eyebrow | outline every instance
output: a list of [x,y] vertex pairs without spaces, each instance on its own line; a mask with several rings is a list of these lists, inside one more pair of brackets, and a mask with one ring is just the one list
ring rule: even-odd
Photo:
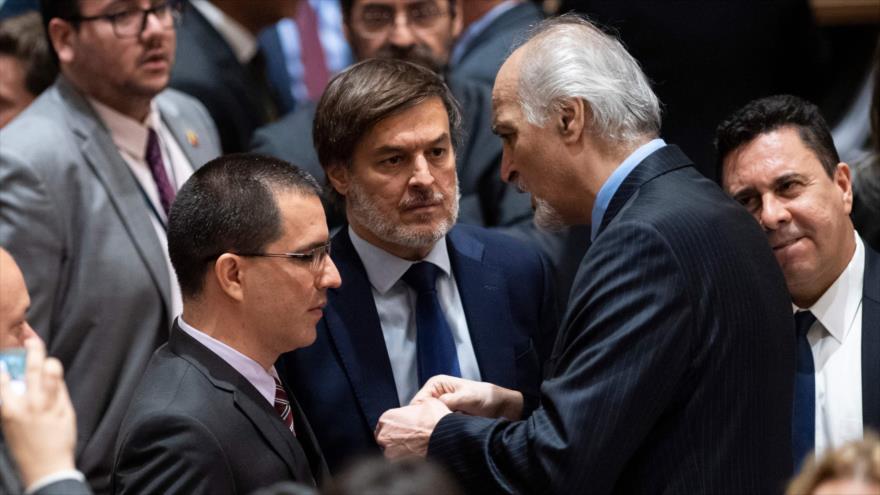
[[296,253],[301,253],[309,251],[323,246],[329,243],[331,239],[327,238],[325,240],[319,241],[314,242],[305,246],[304,247],[289,251],[287,252]]
[[[408,151],[411,147],[401,146],[384,145],[374,150],[374,154],[381,155],[391,153],[395,153]],[[450,140],[449,133],[443,132],[440,136],[429,142],[427,146],[437,146]]]

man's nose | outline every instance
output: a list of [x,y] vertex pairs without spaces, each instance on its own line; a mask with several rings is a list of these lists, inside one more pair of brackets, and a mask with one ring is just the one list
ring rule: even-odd
[[772,193],[767,193],[762,199],[761,209],[758,215],[758,219],[760,223],[765,230],[777,230],[782,225],[791,221],[791,215],[787,208],[786,204]]
[[407,48],[416,44],[417,40],[415,33],[412,28],[406,13],[404,12],[399,12],[395,15],[394,24],[390,27],[389,38],[389,42],[393,45],[399,47]]

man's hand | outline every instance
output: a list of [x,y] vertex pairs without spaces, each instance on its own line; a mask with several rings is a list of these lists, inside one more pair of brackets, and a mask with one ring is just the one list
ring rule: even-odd
[[63,377],[63,367],[57,359],[46,357],[44,343],[37,337],[31,337],[24,342],[27,352],[25,376],[26,390],[24,394],[16,393],[11,385],[9,374],[0,371],[0,421],[7,445],[19,469],[25,487],[46,476],[65,470],[74,470],[74,451],[76,439],[76,426],[74,412]]
[[415,456],[426,457],[428,445],[432,433],[440,419],[452,411],[437,399],[427,398],[419,403],[386,411],[379,419],[375,433],[378,444],[384,449],[384,455],[390,459]]
[[520,392],[508,389],[486,382],[480,382],[443,375],[438,375],[429,379],[413,399],[411,404],[417,404],[428,399],[439,399],[452,411],[461,412],[472,415],[494,418],[504,418],[514,421],[521,418],[523,406],[523,397]]

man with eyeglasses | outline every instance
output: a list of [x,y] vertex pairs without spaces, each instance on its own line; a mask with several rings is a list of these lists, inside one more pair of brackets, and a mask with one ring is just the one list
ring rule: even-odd
[[289,163],[259,155],[241,154],[220,157],[196,172],[182,188],[172,210],[169,225],[169,251],[184,297],[184,313],[176,320],[167,344],[156,350],[133,397],[120,431],[113,473],[113,489],[116,494],[249,494],[263,487],[290,480],[313,487],[327,480],[327,468],[304,414],[273,367],[280,354],[312,344],[327,298],[326,289],[340,286],[340,276],[329,256],[329,236],[316,180]]
[[225,153],[246,151],[255,128],[277,119],[280,97],[272,91],[268,83],[264,57],[258,48],[257,34],[285,17],[293,17],[296,13],[297,0],[190,0],[178,31],[177,61],[172,74],[171,86],[195,97],[205,105],[216,123]]
[[133,389],[152,352],[166,340],[171,321],[183,305],[165,248],[167,214],[178,188],[194,170],[221,152],[215,128],[204,108],[193,99],[166,88],[174,58],[176,5],[162,0],[47,0],[42,3],[43,21],[61,73],[57,81],[11,124],[0,130],[0,243],[7,247],[23,270],[33,301],[29,317],[47,344],[48,352],[63,363],[77,415],[78,429],[77,464],[98,493],[108,492],[113,444]]
[[[461,28],[460,4],[455,0],[342,0],[341,4],[346,35],[358,60],[373,58],[389,58],[413,62],[428,67],[438,74],[445,75],[452,45]],[[528,221],[531,217],[531,206],[526,196],[517,194],[500,180],[501,143],[491,134],[491,87],[452,75],[447,75],[446,82],[463,109],[464,140],[457,153],[457,166],[461,196],[461,222],[483,226],[508,226]],[[315,114],[315,104],[305,103],[279,121],[257,130],[250,149],[287,160],[304,168],[320,180],[325,176],[313,146],[311,129]],[[333,216],[329,207],[331,229],[345,222],[342,216]]]

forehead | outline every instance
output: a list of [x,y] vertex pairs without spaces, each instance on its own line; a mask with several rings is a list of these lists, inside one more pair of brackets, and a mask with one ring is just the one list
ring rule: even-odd
[[328,233],[323,207],[318,196],[289,189],[275,192],[275,199],[279,212],[282,224],[282,236],[278,243],[283,245],[285,249],[299,249],[317,243],[326,241]]
[[492,96],[493,109],[497,117],[514,117],[520,113],[520,107],[518,100],[519,68],[523,48],[518,48],[501,67],[497,75],[493,89]]
[[785,127],[762,134],[730,153],[724,160],[724,173],[725,183],[731,187],[766,185],[771,183],[780,176],[794,173],[812,177],[818,174],[825,174],[821,164],[813,151],[805,145],[796,128]]
[[81,15],[87,16],[101,13],[113,8],[133,8],[150,5],[152,3],[156,3],[157,0],[79,0],[78,5],[78,9]]
[[355,0],[351,3],[353,8],[362,8],[370,6],[375,6],[393,8],[405,8],[411,5],[422,4],[448,5],[448,0]]
[[359,144],[373,149],[391,145],[418,145],[435,140],[443,134],[449,135],[449,118],[444,104],[440,97],[435,96],[415,105],[395,113],[379,121],[362,137]]

